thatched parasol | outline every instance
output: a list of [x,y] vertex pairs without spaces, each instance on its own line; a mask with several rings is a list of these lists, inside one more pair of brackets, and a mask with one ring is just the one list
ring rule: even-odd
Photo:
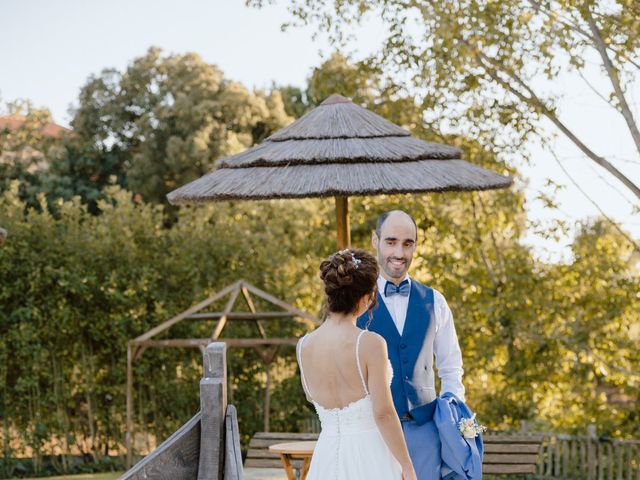
[[219,160],[214,171],[169,193],[167,197],[172,204],[179,204],[242,199],[249,200],[335,196],[339,248],[350,246],[347,196],[452,191],[465,191],[506,188],[513,180],[460,159],[461,151],[453,146],[428,142],[411,136],[408,131],[334,93],[319,106],[288,126],[271,135],[260,144],[241,153]]

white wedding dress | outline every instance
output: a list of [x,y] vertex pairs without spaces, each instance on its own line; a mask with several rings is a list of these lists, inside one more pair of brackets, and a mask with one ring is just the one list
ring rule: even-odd
[[[321,422],[321,432],[311,460],[307,480],[401,480],[401,467],[388,448],[375,422],[371,397],[362,373],[359,357],[359,344],[364,330],[357,337],[355,356],[364,392],[364,397],[341,408],[325,408],[315,402],[309,393],[306,381],[301,357],[306,334],[301,341],[298,358],[303,386],[314,406]],[[391,382],[392,368],[389,361],[387,374]]]

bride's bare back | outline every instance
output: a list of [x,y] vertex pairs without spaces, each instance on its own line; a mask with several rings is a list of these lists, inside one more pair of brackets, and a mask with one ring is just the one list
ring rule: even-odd
[[[363,398],[365,394],[365,387],[359,373],[356,358],[356,343],[361,330],[352,325],[333,326],[325,324],[314,332],[308,335],[299,351],[304,369],[304,375],[308,392],[307,397],[326,409],[342,408]],[[363,377],[367,378],[365,362],[360,351],[360,361]]]

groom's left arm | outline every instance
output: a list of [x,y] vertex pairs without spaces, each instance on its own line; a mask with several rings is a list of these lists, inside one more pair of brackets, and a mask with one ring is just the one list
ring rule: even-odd
[[441,394],[448,392],[453,393],[465,402],[465,389],[462,383],[463,370],[462,365],[462,356],[453,320],[453,316],[444,296],[439,291],[434,291],[434,311],[436,319],[436,331],[434,345],[434,351],[436,358],[436,366],[441,382]]

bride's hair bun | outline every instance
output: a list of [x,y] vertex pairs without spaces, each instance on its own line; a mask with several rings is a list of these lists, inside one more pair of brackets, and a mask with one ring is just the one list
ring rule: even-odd
[[354,312],[363,296],[372,293],[375,289],[378,276],[378,265],[376,259],[363,249],[346,249],[334,253],[320,264],[320,277],[324,283],[327,297],[329,311],[335,312],[350,313]]
[[348,250],[344,250],[335,253],[329,257],[329,259],[322,262],[320,266],[321,278],[325,283],[326,288],[335,289],[353,284],[353,275],[358,265],[353,260],[353,254]]

